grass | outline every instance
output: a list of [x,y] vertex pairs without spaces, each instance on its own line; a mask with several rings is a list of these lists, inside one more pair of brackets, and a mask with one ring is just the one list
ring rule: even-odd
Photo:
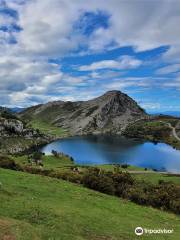
[[[176,184],[180,185],[180,175],[176,175],[164,174],[156,172],[150,169],[147,169],[147,173],[143,168],[135,166],[131,166],[131,165],[127,167],[129,168],[125,168],[125,169],[121,167],[118,169],[121,171],[127,171],[131,173],[133,177],[134,177],[139,180],[142,180],[156,184],[157,184],[159,180],[162,180],[167,182],[170,181]],[[110,171],[114,171],[114,165],[110,165],[106,164],[108,165],[98,165],[96,166],[104,170]],[[143,173],[136,173],[136,171],[143,171]],[[151,170],[151,174],[150,172]]]
[[14,239],[22,240],[26,239],[27,240],[38,240],[37,233],[36,229],[31,226],[32,225],[23,221],[16,220],[11,218],[5,218],[0,216],[0,239],[3,240],[5,239],[10,240],[16,240]]
[[68,135],[68,134],[67,130],[63,129],[59,127],[54,126],[47,122],[39,120],[35,119],[37,120],[32,120],[30,123],[31,126],[35,129],[39,129],[42,133],[47,134],[58,137],[63,137],[67,135]]
[[180,141],[179,141],[173,136],[172,135],[172,130],[168,125],[169,122],[174,128],[179,121],[179,118],[169,117],[165,117],[161,116],[163,117],[155,117],[154,119],[146,120],[142,120],[130,125],[127,128],[124,133],[126,136],[149,140],[149,141],[162,142],[168,144],[177,149],[180,149]]
[[161,121],[154,121],[150,122],[146,122],[145,125],[145,126],[150,127],[158,127],[165,126],[167,125],[163,122]]
[[[144,168],[139,167],[130,165],[126,168],[121,168],[123,167],[119,166],[119,170],[122,171],[127,171],[125,170],[130,171],[144,171]],[[101,168],[102,169],[110,171],[113,171],[115,166],[117,165],[111,164],[105,164],[103,165],[96,165],[96,166]]]
[[147,182],[150,182],[154,184],[157,184],[159,180],[164,180],[162,181],[168,182],[170,181],[178,185],[180,185],[180,174],[179,176],[173,175],[163,174],[157,173],[151,172],[153,173],[146,173],[140,174],[132,173],[135,178],[139,180],[143,180]]
[[56,240],[133,240],[139,239],[134,233],[134,229],[138,226],[150,228],[174,229],[174,233],[170,236],[161,234],[160,235],[142,236],[141,239],[170,239],[174,240],[179,239],[180,231],[180,218],[173,214],[161,211],[148,207],[142,207],[127,201],[93,191],[71,183],[46,177],[8,170],[0,169],[0,181],[2,184],[0,191],[1,206],[0,211],[0,234],[1,240],[3,235],[9,235],[10,237],[5,239],[27,240],[31,239]]
[[[70,160],[70,158],[65,156],[57,158],[52,155],[47,155],[42,157],[43,165],[43,169],[52,169],[57,171],[63,171],[67,168],[71,167],[75,164]],[[15,162],[23,166],[28,165],[28,159],[27,155],[22,155],[24,156],[14,156],[10,158],[12,158],[16,161]],[[36,167],[35,163],[33,166],[34,167]]]
[[[176,184],[180,185],[180,176],[164,174],[152,171],[152,173],[149,173],[150,169],[147,169],[148,172],[145,172],[143,168],[138,167],[129,165],[128,168],[123,169],[125,168],[120,167],[119,170],[122,171],[127,171],[131,173],[136,179],[142,180],[156,184],[157,184],[159,180],[170,181],[171,181]],[[46,155],[42,157],[43,161],[43,168],[46,169],[52,169],[59,172],[64,172],[71,171],[70,168],[75,165],[68,157],[61,157],[57,158],[52,155]],[[16,162],[22,165],[26,165],[28,164],[28,160],[26,154],[22,156],[12,157],[15,161]],[[114,171],[115,165],[111,164],[106,164],[102,165],[96,165],[93,167],[97,167],[107,171]],[[86,169],[86,166],[80,166],[76,165],[76,166],[83,171]],[[143,173],[136,173],[136,171],[143,171]]]

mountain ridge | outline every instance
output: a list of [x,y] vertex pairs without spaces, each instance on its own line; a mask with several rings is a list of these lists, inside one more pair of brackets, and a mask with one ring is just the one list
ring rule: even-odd
[[87,101],[79,101],[75,102],[58,100],[60,101],[49,102],[45,104],[42,104],[28,108],[24,111],[23,111],[18,115],[23,119],[39,119],[37,120],[48,122],[57,127],[69,130],[73,135],[91,134],[112,133],[116,133],[120,134],[123,129],[131,122],[135,121],[138,119],[147,118],[148,114],[131,98],[128,95],[116,90],[106,92],[106,93],[101,96],[95,98]]

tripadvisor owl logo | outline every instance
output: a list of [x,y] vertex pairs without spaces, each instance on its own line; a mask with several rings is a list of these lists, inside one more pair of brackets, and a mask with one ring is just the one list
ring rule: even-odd
[[139,236],[143,234],[143,228],[141,227],[136,227],[135,230],[135,234]]

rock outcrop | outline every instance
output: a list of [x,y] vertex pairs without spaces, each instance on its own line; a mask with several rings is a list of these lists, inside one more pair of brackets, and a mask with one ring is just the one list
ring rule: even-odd
[[26,125],[20,120],[6,112],[5,111],[5,115],[3,111],[3,114],[0,114],[0,153],[16,153],[24,151],[34,146],[37,146],[41,144],[46,143],[50,140],[48,137],[42,134],[37,130],[30,128],[26,127]]

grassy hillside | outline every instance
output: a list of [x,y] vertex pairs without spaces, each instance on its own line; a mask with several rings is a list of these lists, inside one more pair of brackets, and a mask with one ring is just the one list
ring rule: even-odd
[[130,125],[125,129],[124,134],[125,136],[129,137],[133,137],[152,141],[159,142],[163,142],[168,144],[176,148],[176,149],[180,149],[180,141],[179,141],[174,137],[172,133],[172,128],[168,125],[170,125],[175,128],[177,133],[179,134],[179,129],[176,127],[180,120],[179,118],[168,116],[158,116],[148,120],[141,120],[134,123]]
[[42,133],[51,135],[57,137],[64,137],[68,135],[68,131],[64,129],[57,127],[53,125],[49,122],[44,120],[45,121],[41,120],[35,119],[29,122],[29,126],[30,126],[35,129],[39,129]]
[[[1,184],[0,191],[1,206],[0,211],[0,239],[5,239],[28,240],[36,239],[71,240],[126,240],[139,239],[134,233],[134,228],[138,226],[149,228],[161,228],[174,229],[174,233],[170,236],[166,235],[158,235],[158,239],[179,239],[180,231],[180,218],[175,215],[148,207],[143,207],[118,198],[99,193],[65,181],[14,171],[0,169],[0,180]],[[142,236],[141,239],[157,239],[157,235]]]
[[55,137],[64,137],[68,135],[69,135],[68,131],[59,127],[55,126],[52,122],[56,119],[57,116],[63,112],[63,109],[55,105],[54,107],[53,105],[40,110],[38,113],[36,113],[37,109],[42,107],[42,105],[36,105],[38,106],[31,107],[27,109],[19,114],[19,117],[27,122],[29,126],[33,127],[35,129],[39,129],[42,133],[51,135]]
[[[131,173],[136,179],[142,180],[156,184],[157,184],[159,180],[163,180],[167,182],[170,181],[176,184],[180,185],[180,175],[172,175],[155,172],[149,169],[146,171],[144,171],[144,168],[142,168],[134,166],[128,166],[128,167],[124,169],[125,168],[119,167],[120,172],[121,171],[127,171]],[[63,172],[67,173],[73,171],[70,169],[74,166],[78,166],[79,171],[85,171],[86,167],[87,166],[83,166],[77,165],[73,162],[67,157],[61,157],[57,158],[51,155],[47,155],[42,157],[43,165],[43,169],[52,169],[59,172]],[[16,163],[17,163],[24,166],[28,165],[28,156],[24,155],[22,156],[13,157]],[[112,164],[110,165],[107,164],[103,165],[96,165],[93,167],[97,167],[108,171],[114,171],[116,167],[117,166]],[[35,164],[34,167],[36,167]]]

